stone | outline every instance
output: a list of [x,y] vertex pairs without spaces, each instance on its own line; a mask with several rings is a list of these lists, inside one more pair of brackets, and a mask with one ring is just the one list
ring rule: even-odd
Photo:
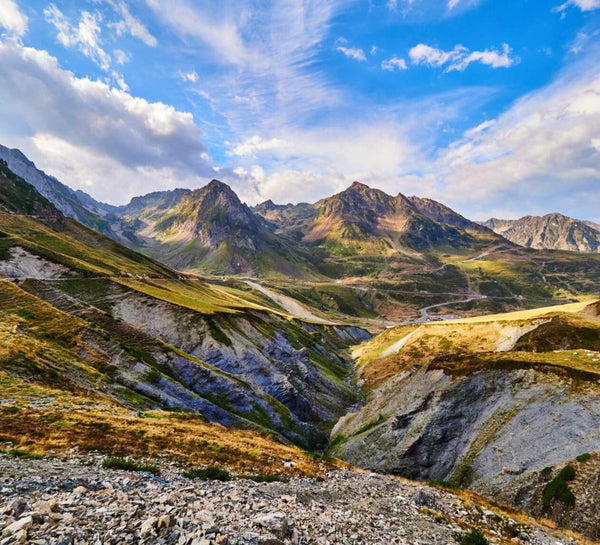
[[285,539],[291,533],[291,529],[285,515],[281,512],[272,512],[255,518],[254,522],[268,530],[278,538]]
[[78,494],[79,495],[84,494],[87,492],[87,488],[86,488],[83,486],[77,486],[73,491],[74,494]]
[[155,516],[152,516],[143,522],[140,528],[140,536],[143,537],[153,533],[157,525],[159,519]]
[[22,530],[26,530],[30,528],[33,524],[33,520],[32,516],[28,516],[20,519],[7,526],[2,532],[2,535],[6,536],[9,535],[14,535]]

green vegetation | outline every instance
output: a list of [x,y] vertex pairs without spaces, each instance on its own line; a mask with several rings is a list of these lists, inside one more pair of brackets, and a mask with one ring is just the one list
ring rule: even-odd
[[378,417],[374,420],[364,425],[351,435],[356,436],[362,434],[375,428],[386,421],[387,417],[381,413],[379,413]]
[[472,530],[468,532],[461,535],[456,536],[458,542],[462,545],[487,545],[490,543],[485,536],[478,530]]
[[454,482],[452,482],[444,480],[432,480],[434,481],[429,481],[428,484],[430,486],[451,490],[459,490],[461,487],[457,484]]
[[231,474],[226,470],[216,466],[210,466],[205,468],[196,468],[185,471],[183,474],[184,477],[190,479],[209,480],[213,480],[225,482],[231,480]]
[[543,507],[545,512],[549,512],[554,501],[560,501],[568,508],[575,506],[576,499],[572,491],[567,484],[567,482],[573,481],[576,475],[574,467],[570,465],[567,465],[557,474],[555,478],[546,485],[542,492]]
[[12,449],[8,451],[7,450],[6,454],[11,457],[16,458],[27,460],[36,460],[41,459],[44,457],[41,455],[24,450],[18,449]]
[[157,466],[151,465],[141,464],[134,461],[119,457],[112,457],[103,460],[102,467],[106,469],[121,470],[143,472],[147,472],[157,476],[160,475],[160,470]]
[[289,477],[283,475],[273,474],[248,474],[250,475],[245,475],[241,478],[251,480],[258,483],[285,482],[289,482]]
[[591,457],[592,456],[588,453],[584,453],[576,457],[576,460],[583,463],[588,461]]

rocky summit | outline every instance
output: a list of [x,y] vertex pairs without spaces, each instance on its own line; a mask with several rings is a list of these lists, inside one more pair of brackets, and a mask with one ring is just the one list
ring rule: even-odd
[[469,536],[481,540],[467,543],[518,543],[536,545],[564,545],[580,543],[579,539],[488,503],[480,498],[376,474],[343,470],[329,472],[323,479],[294,478],[286,482],[259,483],[246,479],[198,481],[185,478],[177,466],[162,461],[160,481],[136,472],[102,469],[102,457],[93,454],[83,457],[71,452],[71,457],[30,461],[0,456],[0,544],[25,543],[44,545],[114,544],[242,545],[316,545],[343,544],[448,545]]

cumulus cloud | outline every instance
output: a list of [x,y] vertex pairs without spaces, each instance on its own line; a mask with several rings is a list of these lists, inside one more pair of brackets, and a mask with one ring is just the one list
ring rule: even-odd
[[493,48],[480,51],[471,51],[467,48],[461,45],[456,45],[452,50],[447,51],[429,46],[421,43],[410,49],[409,56],[413,64],[418,65],[426,65],[434,67],[441,67],[446,66],[445,72],[455,71],[464,71],[471,63],[478,63],[489,66],[493,68],[507,68],[512,66],[516,62],[515,58],[511,57],[511,49],[508,44],[503,44],[501,50]]
[[358,48],[354,48],[342,46],[337,46],[336,50],[341,53],[348,57],[358,61],[366,61],[366,57],[365,53],[362,49]]
[[66,48],[75,47],[87,57],[94,61],[102,70],[107,71],[110,69],[111,59],[109,55],[101,46],[101,26],[102,16],[99,12],[91,13],[85,10],[81,12],[80,21],[76,24],[72,24],[68,18],[59,10],[55,4],[50,4],[44,11],[44,15],[47,21],[55,27],[58,32],[57,37],[58,41]]
[[[3,118],[19,120],[5,126],[2,139],[19,145],[45,169],[75,188],[93,189],[92,195],[108,201],[123,201],[135,195],[176,184],[183,185],[215,176],[215,169],[211,166],[207,148],[191,114],[175,110],[172,106],[135,97],[122,90],[112,88],[104,82],[75,77],[72,73],[61,69],[56,59],[45,52],[12,43],[0,43],[0,114]],[[11,128],[18,133],[6,133]]]
[[18,36],[22,36],[26,33],[28,26],[28,19],[20,10],[14,0],[0,0],[0,27],[4,28],[9,33]]
[[404,70],[408,69],[406,61],[402,58],[394,56],[389,59],[382,61],[381,66],[383,70],[390,71],[392,72],[396,70]]

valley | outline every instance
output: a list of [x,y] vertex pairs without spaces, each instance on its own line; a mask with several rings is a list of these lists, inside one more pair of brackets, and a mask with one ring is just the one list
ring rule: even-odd
[[[522,248],[432,200],[391,196],[357,182],[344,192],[313,205],[262,205],[250,210],[226,185],[216,181],[195,192],[163,193],[132,200],[127,214],[104,211],[108,229],[102,233],[66,215],[4,164],[0,164],[0,449],[0,465],[27,475],[28,460],[74,459],[73,464],[100,464],[109,457],[174,464],[165,470],[186,491],[178,472],[216,466],[237,476],[266,475],[277,482],[291,478],[315,495],[326,493],[344,503],[355,490],[350,483],[366,479],[384,495],[397,486],[407,487],[399,507],[365,498],[370,517],[375,509],[401,509],[404,518],[415,514],[434,542],[445,543],[454,532],[481,530],[497,544],[515,537],[490,515],[476,515],[471,502],[499,502],[506,519],[517,508],[549,523],[522,522],[534,543],[577,543],[600,538],[593,482],[600,474],[600,395],[600,327],[597,283],[600,276],[600,255]],[[310,533],[306,520],[293,519],[300,532]],[[99,488],[83,469],[84,488]],[[562,469],[573,466],[573,478],[563,483]],[[431,524],[431,517],[446,517],[438,532]],[[240,529],[221,523],[233,537]],[[140,538],[140,524],[127,532]],[[552,524],[576,533],[562,535]],[[325,478],[324,485],[311,484],[313,478]],[[158,525],[147,536],[160,534]]]

